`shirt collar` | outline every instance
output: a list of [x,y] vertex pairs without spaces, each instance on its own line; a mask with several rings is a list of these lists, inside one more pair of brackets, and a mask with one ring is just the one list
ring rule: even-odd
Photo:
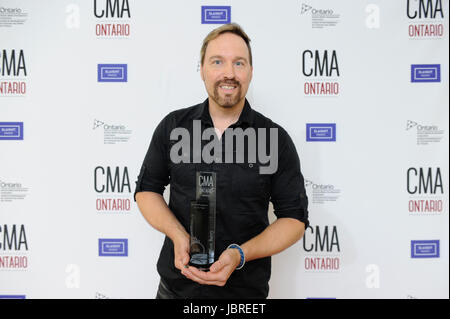
[[[200,106],[193,115],[193,119],[200,120],[213,126],[212,118],[211,118],[209,110],[209,99],[207,98]],[[250,126],[252,125],[253,114],[252,109],[247,99],[245,99],[244,107],[236,123],[232,124],[232,126],[239,126],[243,124]]]

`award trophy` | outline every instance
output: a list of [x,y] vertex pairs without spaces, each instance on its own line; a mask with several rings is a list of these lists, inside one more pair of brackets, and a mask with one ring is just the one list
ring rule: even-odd
[[216,172],[196,172],[196,200],[191,201],[190,208],[190,260],[189,265],[196,267],[202,270],[209,270],[209,268],[214,262],[215,240],[216,198]]

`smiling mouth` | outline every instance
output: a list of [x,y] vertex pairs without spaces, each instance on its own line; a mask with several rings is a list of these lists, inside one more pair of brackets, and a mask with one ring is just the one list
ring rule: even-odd
[[220,86],[220,88],[228,90],[232,90],[236,88],[237,87],[231,86]]
[[232,92],[239,87],[237,86],[239,85],[235,84],[225,83],[227,84],[222,84],[218,86],[220,89],[226,92]]

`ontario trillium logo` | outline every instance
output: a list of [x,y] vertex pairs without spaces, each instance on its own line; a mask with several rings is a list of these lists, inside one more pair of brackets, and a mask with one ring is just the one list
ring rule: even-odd
[[309,190],[309,195],[312,200],[311,201],[312,204],[327,204],[337,202],[341,194],[341,190],[334,185],[330,184],[319,184],[315,183],[311,180],[305,179],[304,184],[305,182],[305,188]]
[[417,122],[411,120],[407,120],[406,127],[405,131],[416,131],[416,137],[417,145],[429,145],[435,143],[440,143],[444,137],[446,131],[442,129],[437,125],[433,125],[425,124]]
[[128,129],[125,125],[110,125],[100,120],[94,119],[92,130],[96,130],[102,126],[104,132],[103,137],[104,144],[113,144],[124,143],[128,142],[132,135],[132,130]]
[[407,125],[406,130],[410,130],[412,128],[418,125],[418,123],[410,120],[407,120]]
[[94,119],[93,130],[97,129],[99,127],[104,125],[105,123],[101,121]]
[[301,15],[305,15],[311,12],[311,27],[314,28],[324,29],[326,28],[335,27],[340,21],[340,14],[336,13],[333,9],[327,8],[319,8],[313,7],[306,3],[301,3]]
[[22,183],[14,182],[7,182],[0,180],[0,202],[13,202],[15,201],[24,200],[28,194],[29,190],[29,188],[25,187],[22,186]]
[[302,3],[301,12],[301,14],[304,14],[312,9],[312,6],[308,5],[309,4]]

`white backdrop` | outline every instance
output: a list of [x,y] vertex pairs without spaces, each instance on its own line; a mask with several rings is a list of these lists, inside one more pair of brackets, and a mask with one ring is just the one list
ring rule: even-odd
[[[448,0],[377,0],[193,1],[94,0],[24,1],[0,0],[0,298],[154,298],[159,280],[155,267],[164,236],[146,224],[132,198],[137,176],[155,126],[170,111],[202,102],[207,96],[198,71],[200,45],[207,33],[221,24],[202,24],[202,6],[229,6],[214,16],[239,23],[250,36],[254,59],[254,77],[247,96],[253,107],[284,127],[295,142],[306,181],[311,227],[300,242],[273,258],[270,298],[449,298],[449,234],[448,195],[449,133]],[[126,64],[126,83],[118,72],[115,82],[100,82],[97,73],[99,64]],[[306,124],[336,125],[332,135],[321,136],[325,141],[310,141]],[[309,83],[332,85],[335,90],[332,94],[310,94]],[[99,35],[95,32],[108,26],[122,29],[126,33]],[[120,245],[109,245],[100,254],[99,239],[111,239]],[[125,206],[102,209],[100,203],[114,202]],[[329,63],[323,74],[314,75],[323,65],[325,53]],[[106,17],[108,1],[116,11]],[[168,201],[170,188],[163,194]]]

